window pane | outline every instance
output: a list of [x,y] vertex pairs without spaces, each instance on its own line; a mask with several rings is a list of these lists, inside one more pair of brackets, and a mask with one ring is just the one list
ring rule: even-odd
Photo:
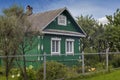
[[65,25],[66,25],[66,16],[60,15],[58,18],[58,24]]
[[56,41],[56,52],[59,52],[59,41]]
[[66,45],[67,51],[68,53],[69,51],[69,43],[68,40],[66,44],[68,45]]
[[70,41],[70,52],[72,52],[72,41]]
[[65,21],[64,20],[60,20],[60,24],[61,23],[65,24]]
[[55,42],[56,41],[52,40],[52,52],[55,52]]
[[73,41],[66,41],[66,52],[73,52]]
[[58,40],[52,40],[52,45],[51,48],[52,46],[51,50],[52,48],[52,52],[59,52],[60,50],[60,41]]

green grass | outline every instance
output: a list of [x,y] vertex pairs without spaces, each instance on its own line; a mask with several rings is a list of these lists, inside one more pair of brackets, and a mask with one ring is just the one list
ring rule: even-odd
[[[104,72],[91,74],[88,74],[84,76],[79,76],[79,78],[69,79],[70,80],[120,80],[120,70],[114,70],[116,71],[112,71],[108,73],[109,72]],[[6,80],[5,77],[6,76],[0,76],[0,80]],[[9,76],[9,80],[16,80],[18,79],[13,79],[10,77]]]
[[[115,72],[104,74],[90,78],[89,80],[120,80],[120,76],[118,75],[120,75],[120,71],[115,71]],[[88,80],[87,78],[86,80]]]
[[84,78],[70,79],[73,80],[120,80],[120,70],[115,70],[117,71],[113,71],[109,73],[95,74],[97,75],[88,76],[87,74],[86,78],[84,75]]

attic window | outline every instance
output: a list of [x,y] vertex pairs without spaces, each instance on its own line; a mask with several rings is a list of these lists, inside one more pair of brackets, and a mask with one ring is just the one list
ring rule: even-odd
[[58,16],[58,23],[59,25],[63,25],[66,26],[66,16],[62,15]]

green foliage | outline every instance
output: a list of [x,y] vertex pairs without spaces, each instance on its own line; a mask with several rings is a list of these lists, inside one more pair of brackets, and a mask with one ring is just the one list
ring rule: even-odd
[[[9,75],[12,79],[17,80],[24,80],[24,78],[21,71],[19,69],[15,68],[13,68],[12,70],[11,68],[10,75]],[[29,65],[31,66],[27,67],[26,71],[27,69],[27,75],[29,80],[36,80],[36,71],[34,70],[32,65]]]
[[105,35],[104,36],[107,41],[108,42],[109,42],[110,47],[110,51],[120,51],[120,35],[119,37],[120,33],[120,11],[118,8],[115,13],[112,15],[108,15],[106,16],[109,22],[105,27],[106,27]]
[[31,64],[27,69],[27,75],[29,80],[36,80],[36,76],[37,78],[36,73],[36,72],[33,68]]
[[87,34],[86,38],[85,38],[82,40],[83,44],[83,49],[86,53],[87,52],[91,51],[91,53],[99,51],[98,50],[98,41],[101,37],[101,36],[104,31],[104,29],[102,25],[99,25],[97,21],[91,16],[87,15],[88,16],[84,16],[80,15],[82,16],[77,17],[77,21],[78,23],[86,33]]
[[113,55],[112,59],[112,63],[111,61],[113,67],[116,68],[120,67],[120,55]]
[[23,8],[17,5],[14,5],[8,8],[3,10],[4,15],[9,17],[14,16],[20,17],[23,13],[24,9],[23,11]]
[[3,67],[0,66],[0,74],[1,76],[4,75],[4,71]]
[[86,16],[82,16],[82,15],[79,17],[77,17],[77,21],[79,25],[83,28],[87,35],[86,38],[83,39],[83,45],[84,43],[83,50],[86,52],[90,52],[88,51],[95,52],[101,52],[105,51],[108,46],[110,47],[110,52],[119,51],[120,51],[120,35],[119,37],[120,33],[120,9],[117,9],[115,13],[112,15],[107,15],[106,17],[108,20],[108,24],[104,25],[104,28],[103,25],[99,25],[97,21],[93,18],[91,18],[93,17],[88,15]]
[[[47,74],[46,72],[47,77],[46,80],[52,80],[64,78],[67,76],[67,70],[66,66],[60,63],[52,61],[48,62],[46,64],[47,67],[46,70]],[[37,74],[39,80],[43,80],[43,65],[39,70]]]
[[[28,29],[30,28],[30,24],[28,22],[25,13],[24,15],[24,11],[22,7],[15,5],[14,5],[9,8],[3,10],[4,15],[2,16],[0,16],[0,46],[1,52],[0,54],[5,56],[12,55],[14,56],[15,55],[18,53],[20,44],[24,41],[24,37],[25,37],[27,32],[29,31]],[[12,66],[12,62],[14,61],[14,57],[10,58],[10,56],[8,60],[8,57],[7,57],[3,59],[5,60],[4,61],[6,65],[5,64],[6,72],[6,76],[8,79],[8,74]]]
[[97,55],[85,55],[85,62],[87,66],[95,67],[95,66],[99,61],[99,56]]

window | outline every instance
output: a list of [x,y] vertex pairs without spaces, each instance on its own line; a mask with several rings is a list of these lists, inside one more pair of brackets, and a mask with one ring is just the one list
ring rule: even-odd
[[58,17],[58,24],[61,25],[66,25],[66,16],[62,15],[61,15],[59,16]]
[[66,54],[73,54],[74,52],[74,40],[72,39],[66,39]]
[[58,38],[52,38],[51,41],[51,54],[56,54],[54,55],[59,54],[60,54],[60,40],[62,39]]

